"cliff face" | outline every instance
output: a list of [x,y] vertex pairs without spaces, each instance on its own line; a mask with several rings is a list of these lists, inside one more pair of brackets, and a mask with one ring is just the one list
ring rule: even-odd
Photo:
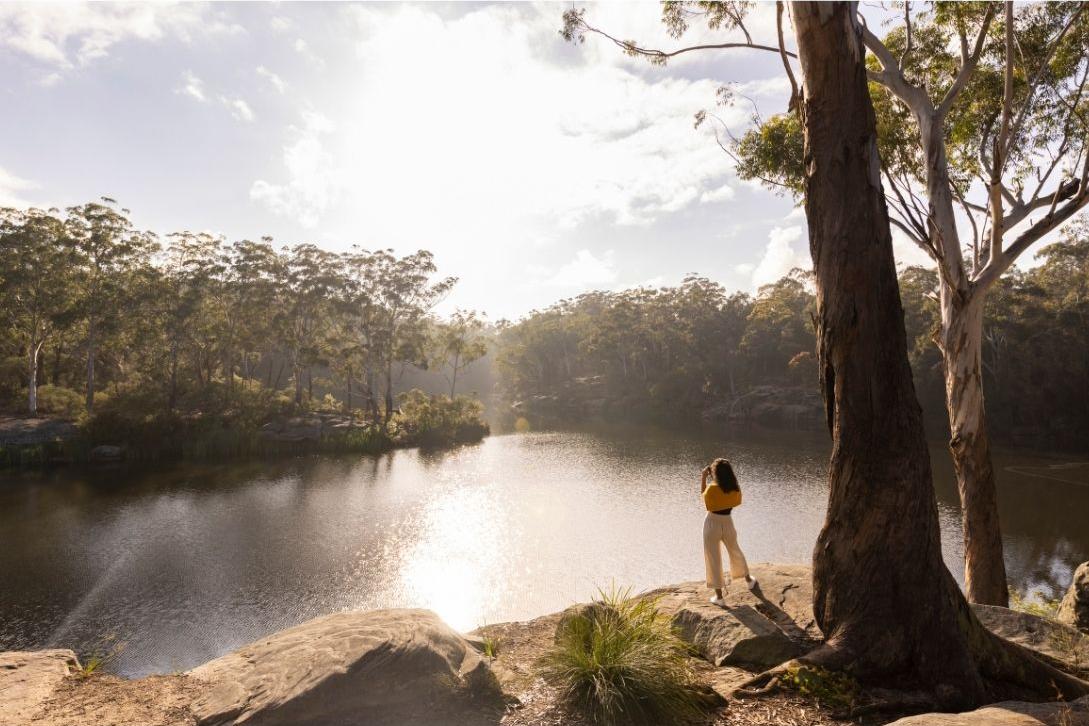
[[[471,635],[457,634],[429,610],[399,610],[336,613],[275,633],[186,673],[129,680],[86,672],[71,650],[0,653],[0,723],[4,726],[358,726],[404,725],[529,726],[584,723],[538,675],[538,658],[550,648],[563,612],[529,621],[491,625]],[[820,642],[821,635],[813,619],[809,568],[798,565],[758,565],[752,569],[760,584],[752,591],[740,586],[727,591],[725,608],[710,604],[704,584],[693,582],[665,587],[638,597],[654,597],[659,611],[669,614],[679,635],[692,645],[691,661],[704,689],[718,700],[707,722],[842,724],[833,713],[791,693],[769,702],[740,701],[734,690],[754,674],[804,653]],[[980,607],[976,612],[990,630],[1079,670],[1089,661],[1089,638],[1052,621],[999,608]],[[993,724],[1089,726],[1089,699],[1071,704],[1004,704],[968,714],[915,717],[903,724]],[[782,720],[757,720],[776,712]],[[865,723],[887,723],[894,715]]]

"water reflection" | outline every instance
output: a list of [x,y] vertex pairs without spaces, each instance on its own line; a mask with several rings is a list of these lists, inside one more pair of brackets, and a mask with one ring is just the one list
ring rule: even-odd
[[[742,544],[753,561],[807,561],[824,515],[827,444],[824,436],[702,438],[635,429],[503,436],[447,453],[404,451],[367,459],[329,458],[243,464],[188,466],[153,473],[112,470],[10,474],[0,492],[0,649],[63,646],[87,652],[109,634],[128,644],[114,666],[128,676],[185,669],[272,631],[336,610],[410,606],[432,608],[457,628],[528,617],[584,599],[611,582],[639,589],[702,576],[697,464],[725,451],[733,459],[746,491],[746,505],[735,514]],[[1089,481],[1089,468],[1050,469],[1055,460],[999,455],[1000,495],[1010,577],[1018,586],[1049,591],[1068,583],[1072,564],[1089,558],[1089,486],[1039,477],[1039,473]],[[955,574],[960,570],[959,514],[951,469],[943,452],[933,452],[946,559]]]

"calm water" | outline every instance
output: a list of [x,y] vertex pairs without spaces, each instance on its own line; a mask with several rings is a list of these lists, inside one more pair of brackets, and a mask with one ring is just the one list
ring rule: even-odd
[[[88,654],[124,644],[110,668],[127,676],[186,669],[270,632],[331,611],[395,606],[427,606],[461,629],[555,611],[614,583],[639,589],[702,576],[698,469],[714,455],[730,455],[746,492],[746,503],[734,516],[749,561],[807,562],[825,511],[825,436],[703,438],[640,430],[603,432],[541,433],[492,437],[479,445],[431,455],[410,449],[375,458],[338,458],[172,468],[166,471],[98,470],[0,475],[0,650],[57,646]],[[1018,587],[1051,590],[1068,584],[1072,564],[1089,559],[1089,466],[1056,459],[999,455],[1001,507],[1010,577]],[[940,450],[934,451],[947,562],[959,574],[959,523],[950,469]]]

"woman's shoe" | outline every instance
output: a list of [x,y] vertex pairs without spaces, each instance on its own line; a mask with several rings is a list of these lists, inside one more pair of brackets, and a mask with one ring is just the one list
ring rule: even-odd
[[758,583],[757,579],[750,576],[746,578],[746,585],[750,591],[754,590]]
[[717,595],[712,595],[709,600],[710,603],[719,607],[725,607],[725,600]]

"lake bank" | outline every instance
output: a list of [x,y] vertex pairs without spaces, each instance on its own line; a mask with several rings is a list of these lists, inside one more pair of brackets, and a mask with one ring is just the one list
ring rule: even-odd
[[44,417],[0,416],[0,469],[68,464],[83,465],[124,460],[165,465],[180,461],[237,460],[325,454],[375,455],[395,449],[422,446],[440,447],[477,442],[490,433],[489,425],[481,418],[482,406],[476,399],[430,396],[414,390],[402,395],[402,408],[391,420],[379,422],[331,411],[305,410],[276,415],[268,413],[205,418],[201,414],[150,416],[142,420],[122,420],[116,416],[92,417],[78,421]]
[[[388,610],[342,613],[318,618],[285,631],[265,635],[233,652],[182,673],[131,680],[90,673],[71,651],[0,654],[0,690],[8,695],[0,705],[1,721],[12,726],[125,726],[137,722],[151,726],[229,725],[243,722],[308,726],[323,724],[459,724],[519,726],[586,723],[540,672],[540,657],[549,651],[563,618],[578,609],[485,627],[463,636],[426,610]],[[752,567],[761,584],[752,592],[739,586],[729,590],[726,608],[708,604],[706,588],[699,582],[667,586],[647,594],[693,650],[688,663],[707,699],[707,723],[771,723],[747,719],[773,707],[782,719],[804,715],[808,724],[842,723],[842,707],[790,692],[768,699],[751,699],[735,691],[752,675],[803,654],[821,642],[813,619],[809,568],[803,566],[765,564]],[[990,630],[1077,669],[1089,659],[1089,639],[1036,616],[983,606],[976,613]],[[1025,709],[1008,706],[1011,721],[1000,719],[993,708],[971,724],[1035,723],[1015,720]],[[1079,703],[1066,710],[1069,726],[1089,722],[1089,702]],[[863,724],[894,722],[902,713],[872,715]],[[851,697],[861,707],[871,697],[863,690]]]

